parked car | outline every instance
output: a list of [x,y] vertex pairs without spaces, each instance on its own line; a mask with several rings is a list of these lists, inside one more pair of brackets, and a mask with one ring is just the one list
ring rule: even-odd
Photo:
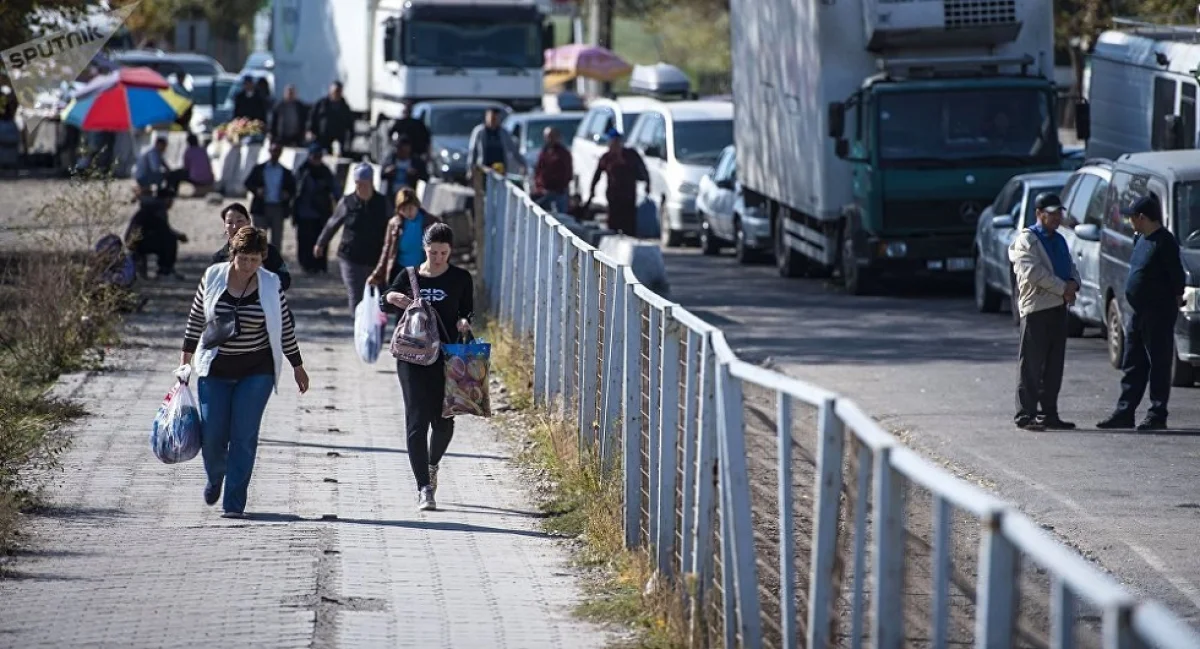
[[[558,129],[561,136],[563,145],[569,147],[576,131],[585,113],[581,111],[564,111],[562,112],[535,112],[510,114],[504,121],[502,127],[509,132],[517,143],[527,168],[527,177],[532,178],[535,166],[544,144],[544,129],[552,126]],[[526,178],[510,172],[510,178],[527,186]]]
[[186,75],[196,78],[216,77],[227,72],[216,59],[206,55],[188,52],[175,52],[169,53],[158,50],[130,50],[115,53],[110,57],[111,61],[123,67],[150,67],[165,77],[175,73],[182,78]]
[[[657,102],[645,97],[625,96],[614,99],[603,98],[592,101],[588,110],[581,122],[570,145],[574,164],[576,190],[586,200],[589,196],[590,185],[600,158],[607,150],[608,139],[605,133],[612,127],[626,136],[626,145],[630,145],[628,136],[634,124],[643,111]],[[592,211],[602,211],[607,207],[606,190],[607,178],[601,177],[592,200]]]
[[757,260],[770,250],[772,241],[769,216],[759,208],[746,206],[740,185],[737,181],[736,146],[730,145],[723,150],[720,158],[711,171],[703,176],[700,182],[696,202],[697,215],[700,222],[700,244],[704,255],[717,255],[722,247],[733,245],[737,262],[745,264]]
[[1176,361],[1173,370],[1173,386],[1194,386],[1200,364],[1200,303],[1197,292],[1200,287],[1200,161],[1193,150],[1125,154],[1114,163],[1104,214],[1098,253],[1099,276],[1106,308],[1110,359],[1117,368],[1124,350],[1124,321],[1130,312],[1124,290],[1135,234],[1127,220],[1121,214],[1121,210],[1148,194],[1153,194],[1163,207],[1164,225],[1179,239],[1186,278],[1185,302],[1179,313],[1175,330]]
[[981,312],[999,312],[1003,300],[1008,300],[1015,321],[1020,320],[1014,298],[1015,279],[1008,255],[1008,248],[1020,230],[1030,226],[1035,222],[1034,198],[1042,192],[1061,193],[1072,172],[1057,171],[1023,174],[1013,177],[992,203],[983,210],[978,220],[975,238],[974,291],[976,307]]
[[231,89],[240,89],[239,77],[233,74],[223,73],[215,77],[200,78],[194,79],[191,94],[194,106],[190,129],[193,132],[203,136],[208,135],[223,122],[219,122],[217,116],[218,109],[231,94]]
[[[1083,334],[1085,327],[1098,327],[1106,331],[1105,307],[1106,299],[1101,280],[1100,263],[1100,239],[1107,207],[1109,185],[1112,179],[1112,163],[1103,159],[1087,160],[1068,180],[1061,194],[1064,207],[1063,223],[1059,230],[1068,243],[1080,276],[1081,284],[1075,304],[1070,307],[1069,335],[1076,336]],[[1117,327],[1117,335],[1123,330]]]
[[250,53],[245,61],[242,70],[244,72],[254,70],[270,71],[274,69],[275,64],[272,52],[261,50]]
[[652,196],[647,197],[658,207],[662,244],[667,247],[679,246],[685,238],[698,238],[701,229],[696,207],[696,199],[701,178],[718,160],[723,150],[733,143],[733,107],[731,103],[719,101],[654,101],[646,107],[628,134],[627,143],[641,153],[649,173]]

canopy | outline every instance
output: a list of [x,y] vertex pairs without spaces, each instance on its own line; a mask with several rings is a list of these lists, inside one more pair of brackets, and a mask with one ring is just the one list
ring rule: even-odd
[[610,50],[597,46],[581,44],[570,44],[546,50],[544,69],[548,72],[558,75],[557,80],[561,83],[577,76],[604,82],[612,82],[628,75],[632,70],[632,66]]
[[97,77],[81,88],[62,113],[62,120],[86,131],[123,132],[175,121],[192,104],[191,100],[175,92],[161,74],[147,67],[128,67]]

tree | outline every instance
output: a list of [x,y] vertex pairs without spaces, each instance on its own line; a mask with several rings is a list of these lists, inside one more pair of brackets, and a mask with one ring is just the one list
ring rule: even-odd
[[255,15],[269,4],[270,0],[143,0],[128,22],[131,29],[144,35],[171,39],[175,24],[180,16],[190,16],[207,20],[213,33],[227,38],[248,36]]

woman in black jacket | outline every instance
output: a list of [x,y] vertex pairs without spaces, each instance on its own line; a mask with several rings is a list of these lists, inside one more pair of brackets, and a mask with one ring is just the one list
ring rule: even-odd
[[[406,418],[407,453],[418,486],[418,510],[434,510],[439,464],[453,436],[454,419],[442,417],[445,383],[444,357],[440,357],[433,365],[424,366],[397,360],[397,373],[403,394]],[[445,223],[436,223],[424,232],[423,241],[427,259],[417,270],[417,284],[422,297],[431,305],[444,326],[439,327],[442,344],[450,344],[449,323],[454,323],[458,333],[465,336],[470,330],[470,321],[473,315],[473,281],[470,272],[449,263],[453,242],[453,230]],[[388,313],[402,312],[411,304],[413,295],[409,277],[409,268],[400,271],[392,284],[381,298],[381,308]]]

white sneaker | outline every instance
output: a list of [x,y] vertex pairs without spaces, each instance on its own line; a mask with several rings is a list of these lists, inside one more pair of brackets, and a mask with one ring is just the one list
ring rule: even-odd
[[430,482],[429,484],[435,495],[438,487],[438,465],[429,465],[429,470]]
[[419,494],[418,511],[432,511],[436,510],[436,503],[434,499],[434,493],[432,487],[426,487],[420,490]]

